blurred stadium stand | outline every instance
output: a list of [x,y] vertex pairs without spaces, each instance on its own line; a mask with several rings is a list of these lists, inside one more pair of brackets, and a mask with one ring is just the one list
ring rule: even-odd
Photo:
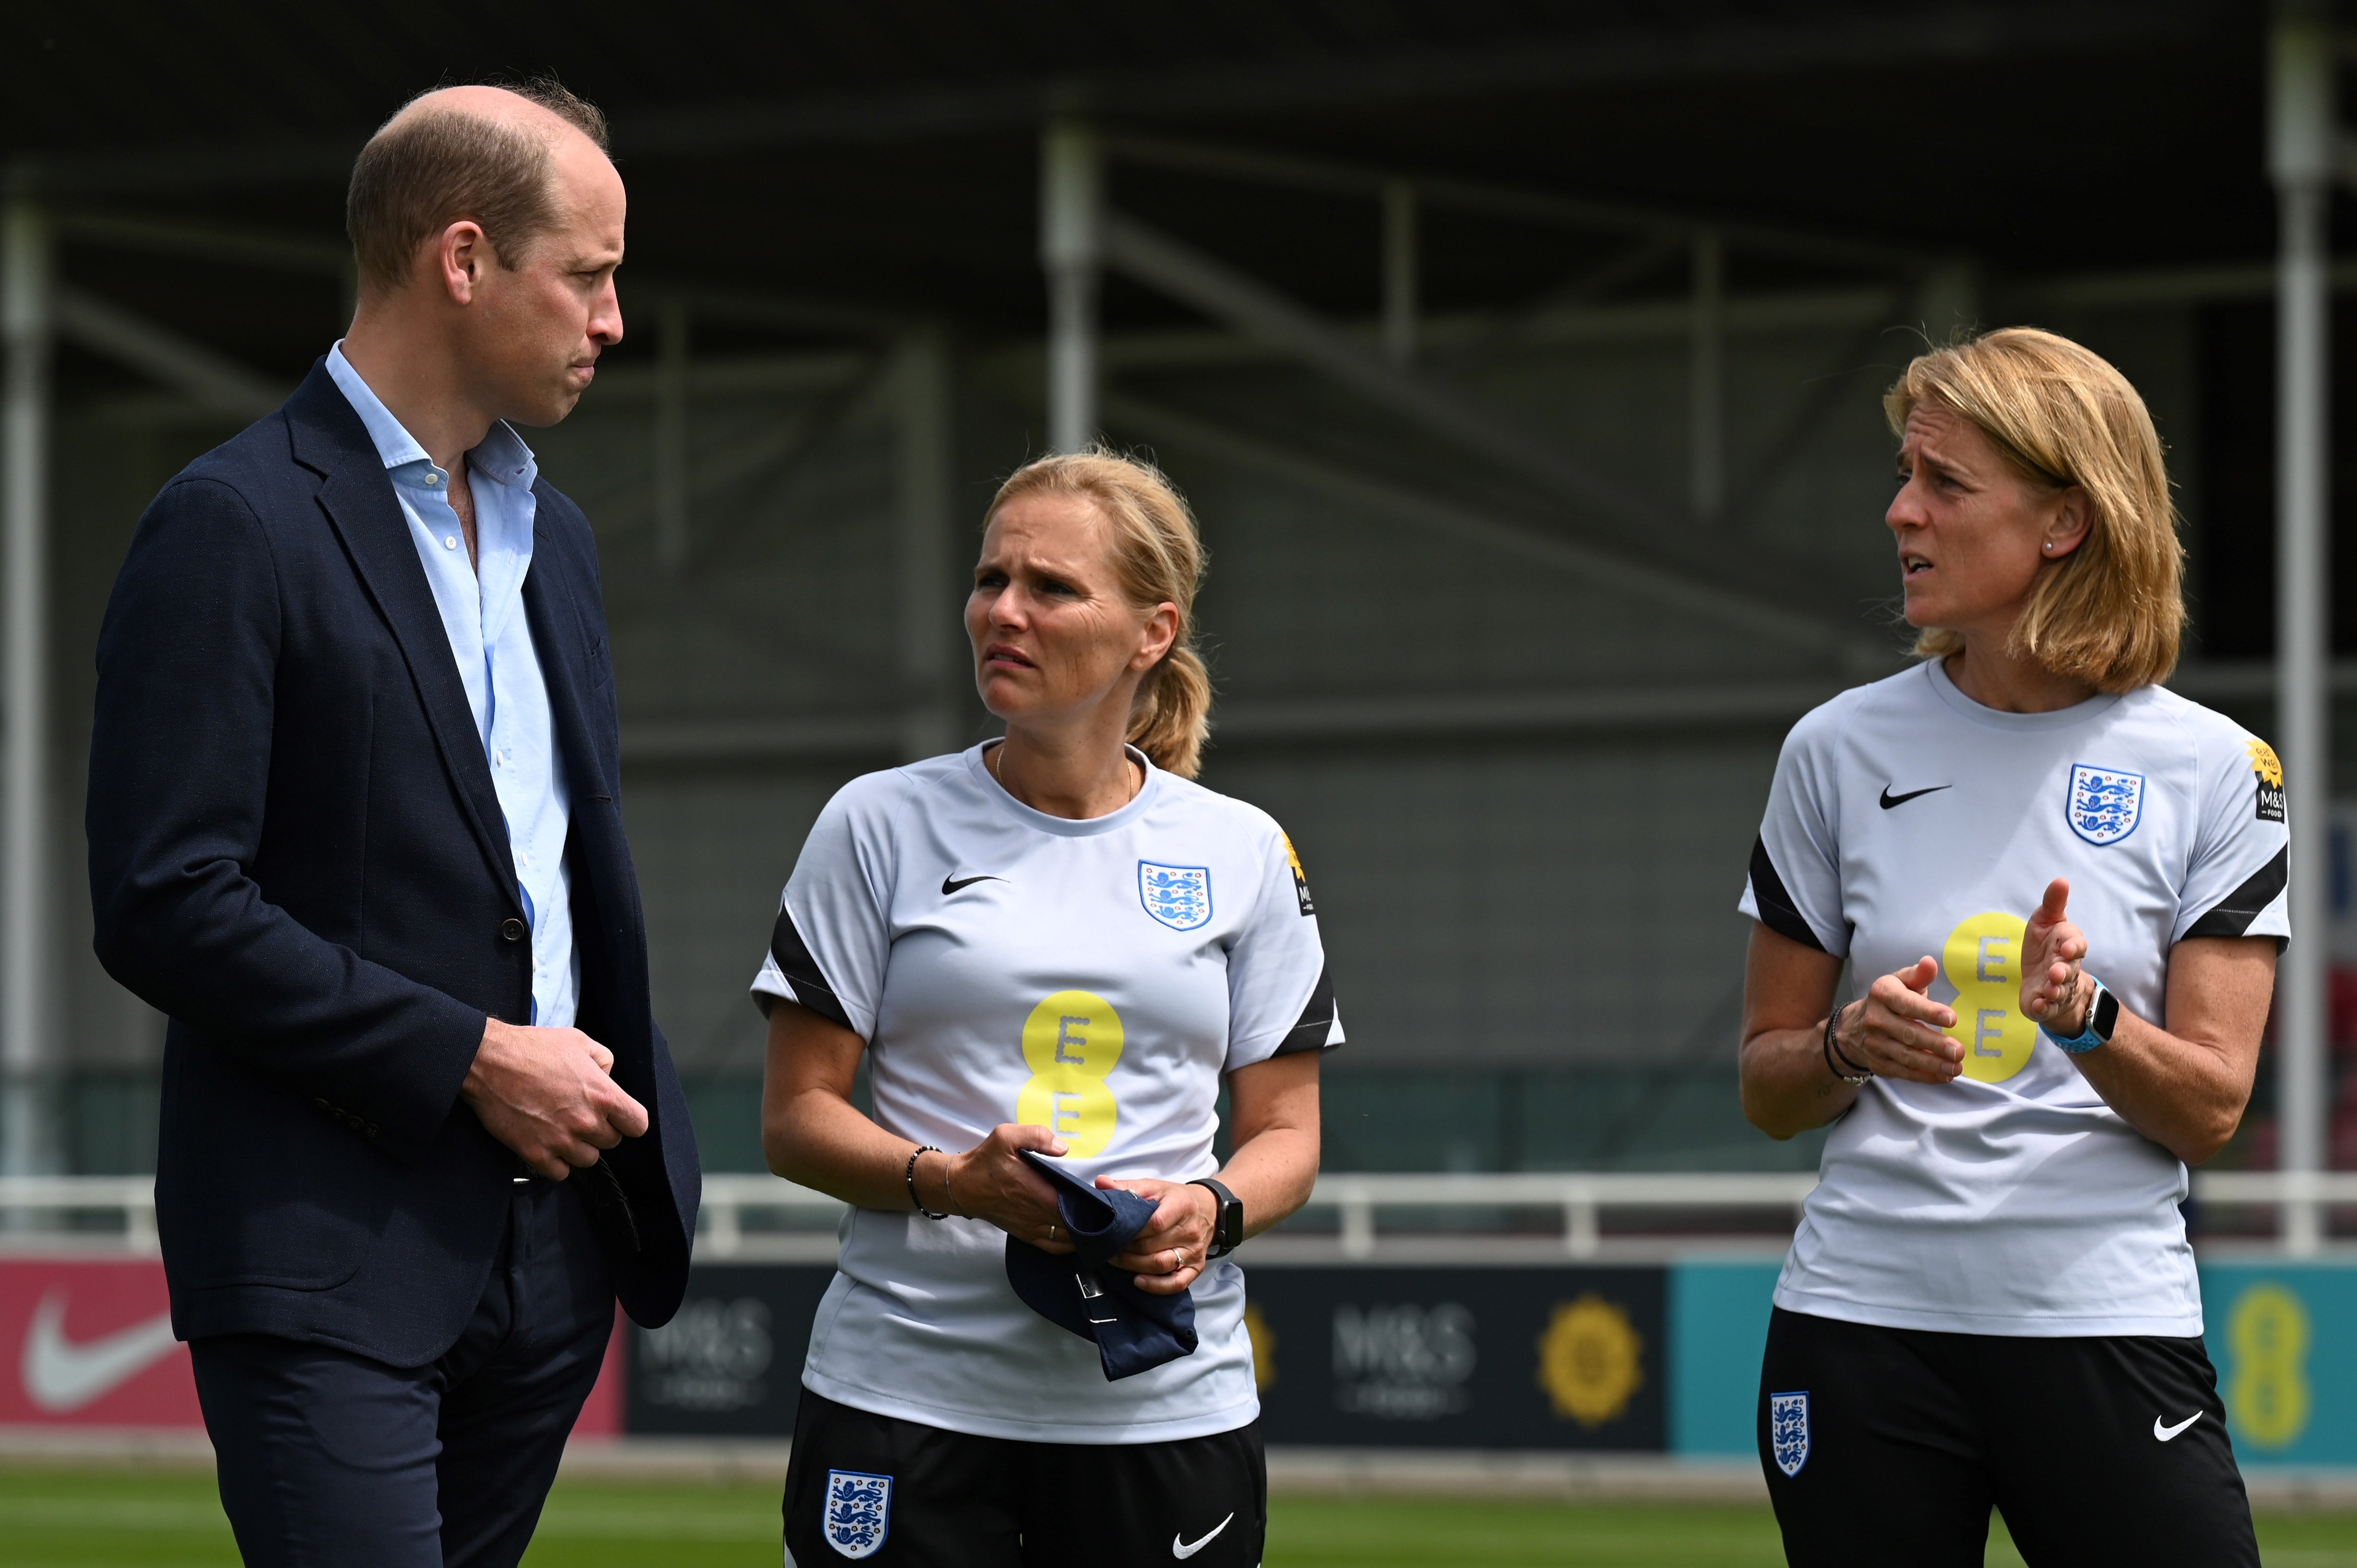
[[[1223,701],[1205,781],[1267,807],[1292,831],[1317,894],[1351,1041],[1327,1080],[1329,1170],[1810,1170],[1815,1140],[1774,1145],[1741,1122],[1732,1068],[1744,923],[1732,908],[1781,736],[1808,705],[1901,662],[1890,625],[1882,389],[1928,332],[2030,320],[2089,341],[2144,389],[2170,446],[2195,565],[2196,639],[2179,684],[2264,733],[2272,730],[2275,209],[2263,158],[2266,8],[2225,0],[1598,4],[925,0],[651,7],[511,0],[456,14],[403,5],[75,1],[0,10],[0,152],[19,243],[46,223],[56,262],[46,923],[39,1047],[18,1061],[48,1140],[11,1150],[12,1169],[149,1169],[162,1024],[91,959],[78,823],[96,618],[140,506],[178,467],[274,403],[335,336],[350,295],[339,199],[359,140],[407,94],[436,81],[546,69],[607,109],[633,202],[624,342],[572,421],[530,438],[599,530],[658,999],[714,1169],[756,1170],[760,1027],[743,993],[805,827],[847,777],[984,735],[954,622],[962,574],[993,479],[1049,444],[1039,209],[1044,132],[1081,126],[1104,158],[1112,265],[1102,294],[1102,428],[1162,460],[1199,506],[1214,564],[1202,609]],[[2357,353],[2337,353],[2336,450],[2357,454]],[[2357,655],[2357,595],[2336,591],[2335,653]],[[2334,1164],[2357,1164],[2357,1100],[2341,1097]],[[2334,665],[2343,714],[2357,662]]]

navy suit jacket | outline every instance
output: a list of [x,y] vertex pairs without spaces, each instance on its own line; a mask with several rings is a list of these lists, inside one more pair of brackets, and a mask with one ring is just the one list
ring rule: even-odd
[[[113,977],[168,1015],[156,1197],[176,1328],[183,1338],[253,1331],[342,1347],[400,1366],[424,1365],[454,1343],[485,1286],[521,1165],[458,1098],[488,1017],[530,1019],[532,959],[501,810],[440,616],[379,452],[321,363],[283,407],[176,476],[143,515],[103,618],[86,818],[97,956]],[[616,1080],[651,1112],[650,1131],[606,1155],[636,1219],[636,1249],[600,1233],[619,1299],[640,1324],[667,1321],[683,1296],[701,1177],[681,1088],[651,1011],[643,918],[619,811],[618,725],[594,538],[579,508],[543,480],[524,601],[571,791],[570,864],[581,974],[579,1026],[614,1051]]]

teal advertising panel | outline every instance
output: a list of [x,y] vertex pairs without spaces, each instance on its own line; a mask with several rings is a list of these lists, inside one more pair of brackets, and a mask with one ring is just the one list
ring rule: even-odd
[[2218,1372],[2238,1462],[2252,1469],[2272,1464],[2342,1466],[2357,1464],[2357,1266],[2279,1262],[2206,1266],[2201,1270],[2208,1352]]
[[[2207,1349],[2218,1373],[2238,1461],[2245,1466],[2357,1465],[2357,1268],[2346,1264],[2272,1262],[2204,1266],[2201,1272]],[[1745,1455],[1756,1452],[1756,1397],[1778,1263],[1688,1262],[1671,1269],[1667,1299],[1669,1442],[1671,1452],[1701,1456]]]
[[1703,1456],[1742,1456],[1757,1453],[1755,1405],[1775,1285],[1781,1262],[1683,1262],[1670,1270],[1667,1306],[1669,1447],[1673,1453]]

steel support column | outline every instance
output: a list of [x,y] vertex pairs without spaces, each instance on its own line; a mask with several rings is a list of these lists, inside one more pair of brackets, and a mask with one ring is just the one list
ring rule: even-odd
[[1916,292],[1924,338],[1931,347],[1945,346],[1978,327],[1980,290],[1978,269],[1973,262],[1958,257],[1929,270],[1918,282]]
[[668,298],[660,305],[654,434],[654,507],[657,557],[666,571],[678,572],[686,567],[690,548],[689,391],[690,387],[691,317],[685,302]]
[[[2327,667],[2329,660],[2329,204],[2335,163],[2334,43],[2327,17],[2309,5],[2280,7],[2271,49],[2269,164],[2279,199],[2277,477],[2277,732],[2290,803],[2289,910],[2293,935],[2277,976],[2276,1004],[2278,1168],[2295,1177],[2324,1168],[2328,1005],[2325,888],[2330,738]],[[2315,1200],[2293,1195],[2283,1205],[2283,1238],[2289,1252],[2313,1253],[2322,1241],[2322,1214]]]
[[1705,231],[1693,242],[1693,332],[1690,377],[1690,505],[1696,517],[1706,520],[1717,518],[1724,509],[1726,484],[1726,405],[1724,377],[1726,333],[1724,244],[1717,233]]
[[1040,212],[1041,259],[1049,282],[1050,316],[1048,346],[1048,438],[1052,449],[1062,454],[1081,450],[1096,438],[1099,431],[1099,297],[1103,249],[1103,180],[1101,151],[1094,129],[1078,121],[1057,121],[1049,126],[1043,138]]
[[899,610],[899,673],[903,691],[899,750],[910,761],[939,755],[956,745],[952,684],[959,673],[954,561],[953,427],[951,360],[945,335],[933,326],[906,333],[898,349],[895,371],[898,430],[895,559]]
[[0,533],[5,535],[5,669],[0,676],[0,1173],[35,1176],[61,1168],[53,1100],[57,1064],[49,873],[48,544],[50,370],[54,328],[54,242],[48,216],[34,199],[17,194],[0,214],[0,341],[5,341],[5,394],[0,394]]
[[1383,307],[1383,344],[1385,356],[1393,364],[1406,368],[1414,363],[1417,351],[1420,282],[1417,198],[1415,187],[1405,180],[1392,179],[1383,186],[1383,199],[1382,289]]

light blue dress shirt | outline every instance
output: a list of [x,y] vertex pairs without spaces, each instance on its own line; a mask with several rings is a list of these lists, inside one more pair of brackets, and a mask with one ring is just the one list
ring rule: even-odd
[[449,478],[386,408],[344,357],[339,340],[327,357],[328,371],[362,421],[386,467],[436,602],[504,814],[514,871],[533,938],[533,1025],[569,1028],[576,1016],[579,978],[565,852],[569,825],[569,793],[555,746],[548,694],[522,605],[522,589],[532,561],[536,503],[532,489],[537,472],[534,456],[510,426],[499,422],[468,456],[479,562],[470,563],[461,525],[447,494]]

